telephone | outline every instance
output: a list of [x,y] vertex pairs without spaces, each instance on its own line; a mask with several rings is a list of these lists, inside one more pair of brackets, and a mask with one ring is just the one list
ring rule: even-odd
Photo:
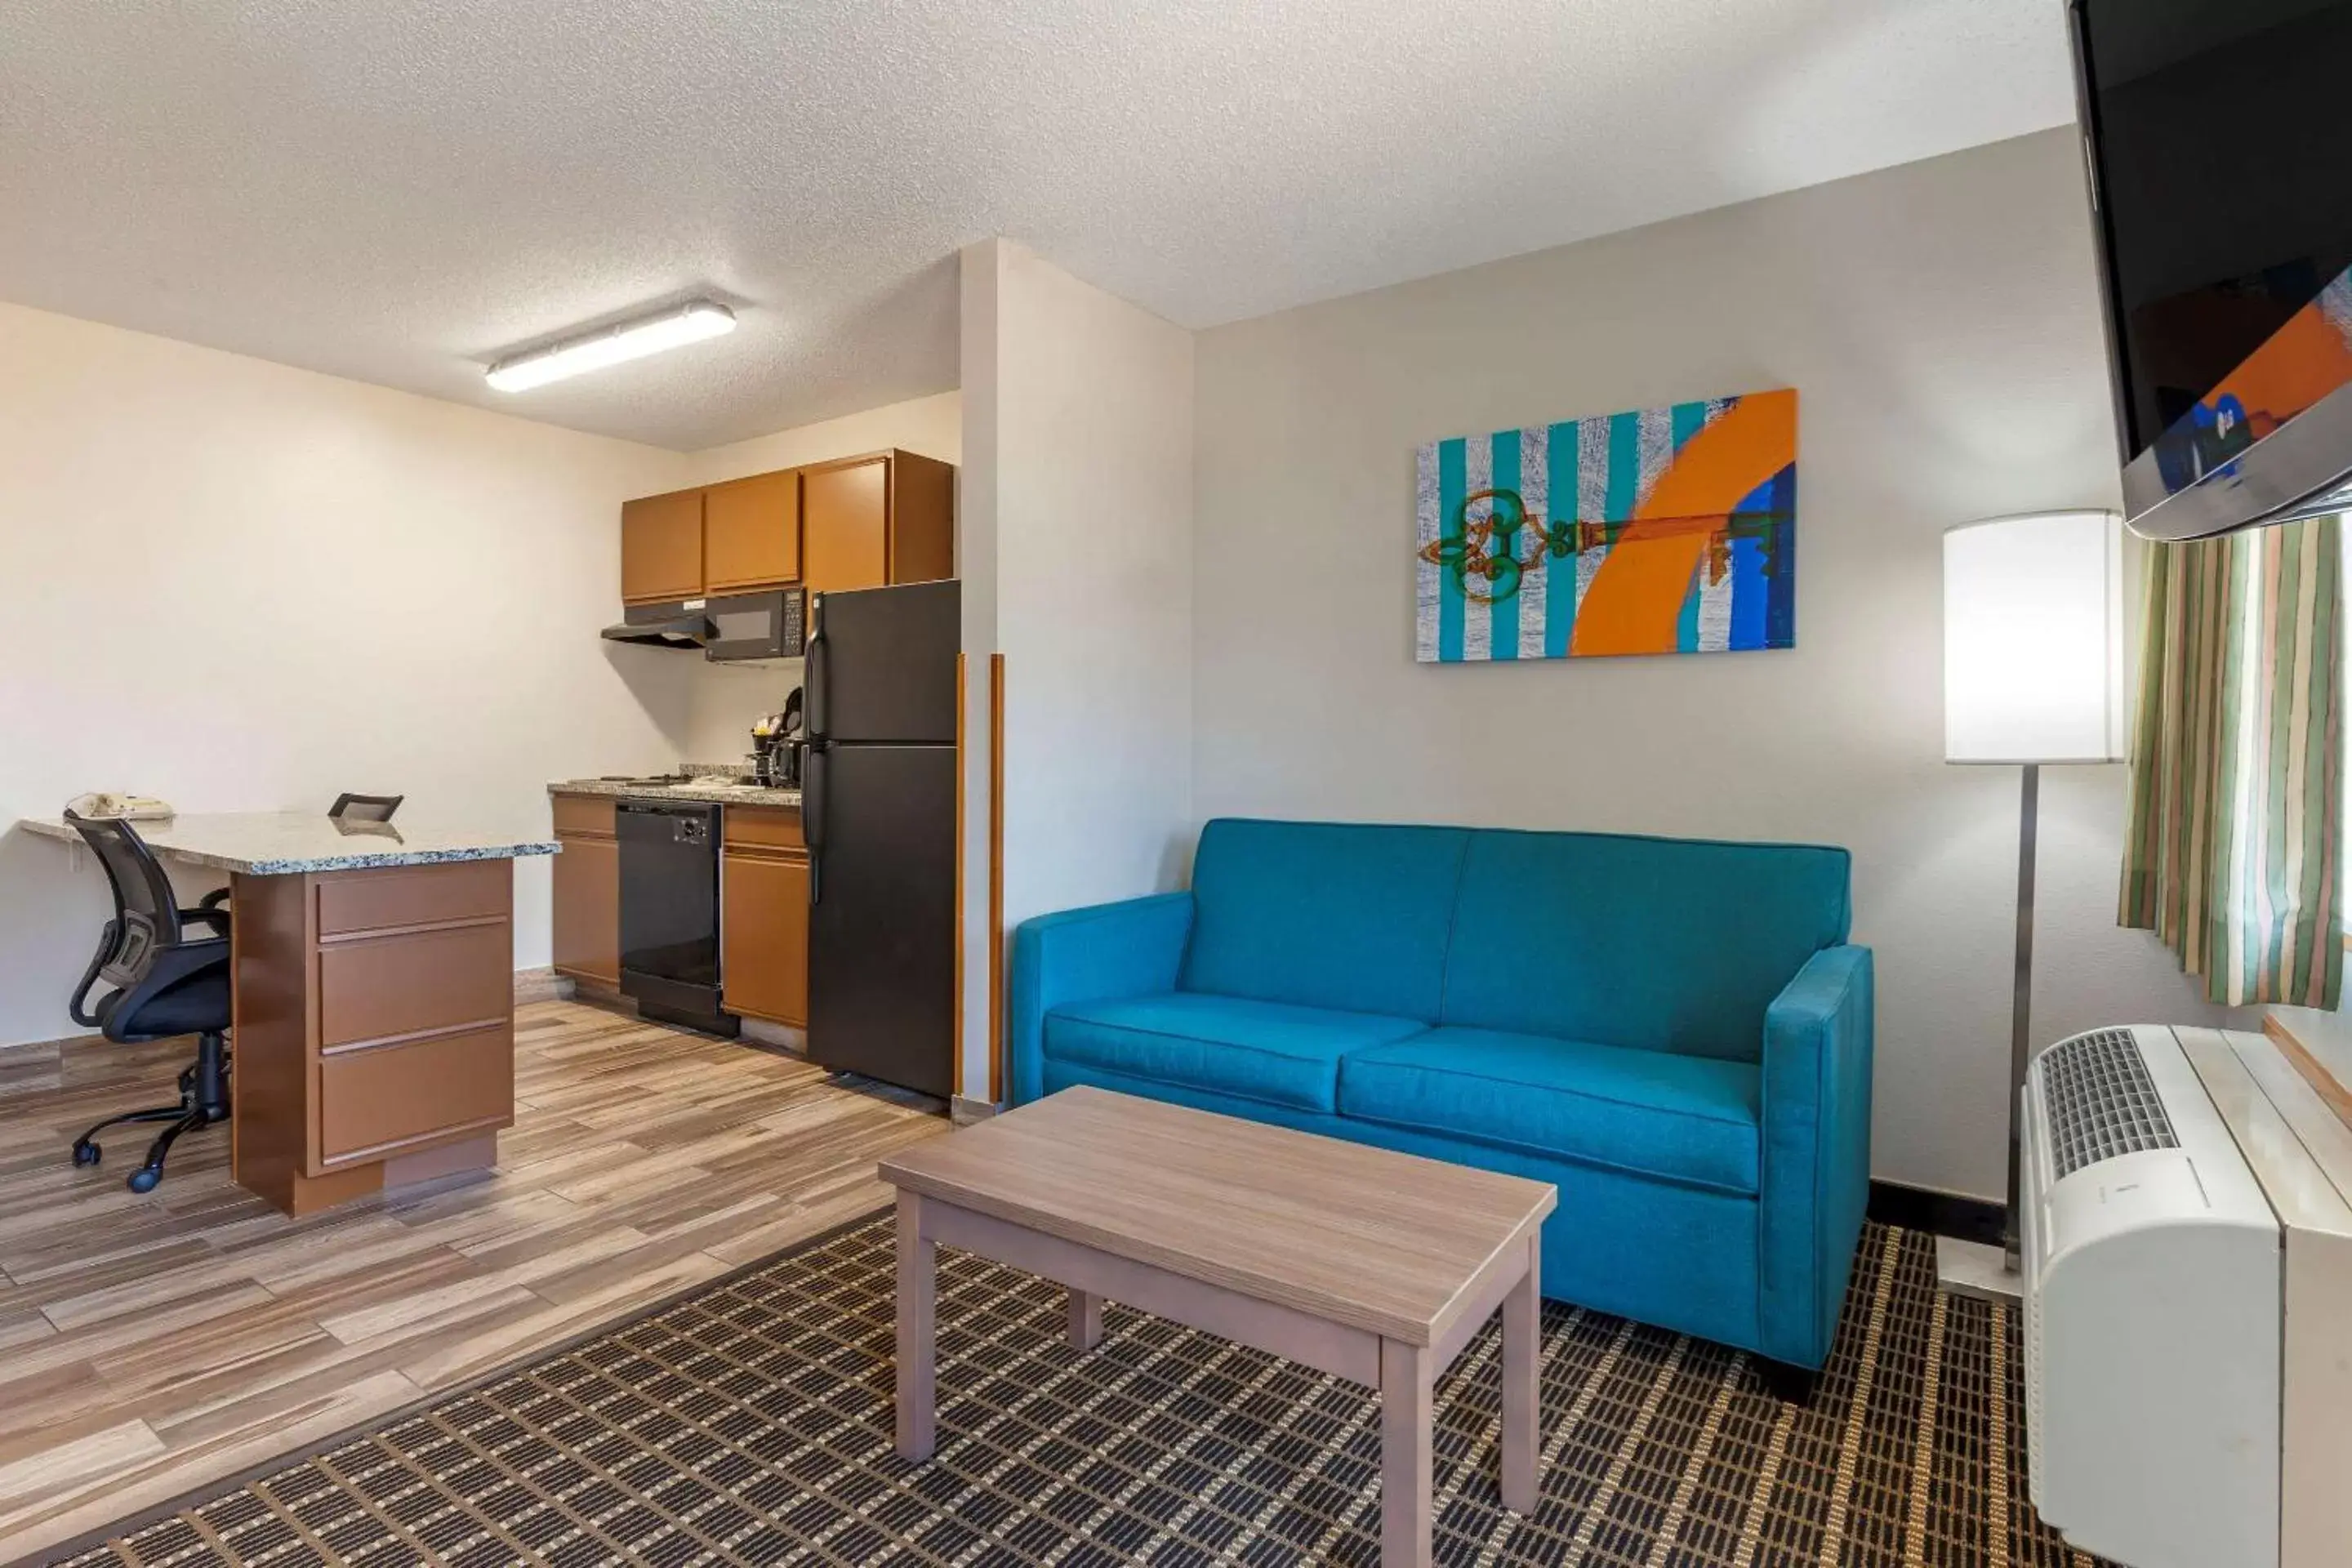
[[175,815],[173,809],[167,802],[152,797],[98,791],[78,796],[68,803],[68,809],[82,816],[94,819],[150,820],[168,820]]

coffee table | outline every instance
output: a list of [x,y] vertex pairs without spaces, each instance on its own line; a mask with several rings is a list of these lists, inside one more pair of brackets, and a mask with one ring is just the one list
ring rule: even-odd
[[1552,1185],[1080,1086],[887,1157],[877,1171],[897,1190],[897,1449],[909,1460],[929,1459],[934,1448],[935,1252],[942,1243],[1041,1275],[1067,1287],[1069,1338],[1080,1352],[1098,1343],[1106,1298],[1270,1352],[1381,1391],[1383,1563],[1426,1564],[1432,1556],[1433,1384],[1498,1307],[1503,1315],[1500,1489],[1504,1505],[1522,1513],[1536,1506],[1540,1225],[1558,1201]]

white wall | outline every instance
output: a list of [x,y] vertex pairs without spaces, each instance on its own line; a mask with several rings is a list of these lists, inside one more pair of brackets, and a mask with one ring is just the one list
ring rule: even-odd
[[[1954,522],[2026,509],[2116,502],[2116,471],[2079,150],[2071,132],[2052,132],[1209,331],[1199,335],[1193,802],[1198,815],[1248,814],[1630,830],[1843,843],[1856,857],[1856,938],[1876,948],[1879,995],[1875,1167],[1882,1178],[1997,1198],[2003,1189],[2018,773],[1946,766],[1941,759],[1939,531]],[[1797,648],[1790,652],[1435,668],[1412,661],[1414,447],[1430,439],[1781,385],[1801,390]],[[2035,1040],[2102,1023],[2214,1016],[2151,938],[2114,925],[2126,775],[2114,767],[2044,771]]]
[[[693,454],[689,459],[690,483],[708,483],[894,447],[958,465],[962,459],[961,394],[951,390]],[[758,666],[698,665],[689,679],[691,700],[684,759],[697,763],[739,763],[750,750],[749,729],[761,715],[781,710],[790,691],[803,683],[801,660]]]
[[[0,307],[0,827],[100,787],[161,795],[184,811],[322,810],[341,788],[405,793],[403,820],[459,820],[544,833],[548,779],[667,764],[685,742],[689,660],[597,639],[616,611],[619,501],[688,482],[684,457],[41,312]],[[97,869],[11,826],[0,838],[0,1044],[76,1034],[64,1007],[110,907]],[[522,968],[548,963],[548,862],[521,862],[517,883],[516,963]]]
[[[1012,242],[992,239],[963,254],[963,389],[966,423],[962,554],[976,715],[985,715],[985,655],[1001,650],[1006,668],[1004,901],[1008,927],[1033,914],[1174,886],[1191,833],[1194,335],[1083,282]],[[968,921],[967,977],[984,974],[985,921]],[[985,1069],[967,1034],[967,1094],[980,1095]],[[984,1041],[985,1009],[967,1006],[967,1025]]]
[[703,484],[895,447],[953,464],[961,462],[962,447],[961,394],[952,390],[697,452],[688,458],[689,483]]

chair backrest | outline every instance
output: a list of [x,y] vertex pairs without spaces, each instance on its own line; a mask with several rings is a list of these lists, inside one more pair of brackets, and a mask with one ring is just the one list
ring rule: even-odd
[[1194,923],[1179,984],[1184,989],[1315,1007],[1392,1015],[1439,1024],[1738,1060],[1759,1058],[1765,1009],[1815,951],[1847,940],[1851,859],[1844,849],[1790,844],[1746,844],[1582,833],[1218,819],[1203,826],[1193,868]]
[[374,795],[345,792],[340,795],[329,813],[331,817],[346,820],[380,822],[390,821],[404,799],[404,795]]
[[1850,857],[1843,848],[1576,833],[1481,830],[1471,837],[1454,908],[1442,1023],[1751,1063],[1761,1058],[1763,1017],[1769,1005],[1816,951],[1845,941],[1849,927]]
[[64,816],[92,849],[108,879],[116,906],[116,934],[112,950],[98,973],[100,979],[120,990],[129,991],[143,980],[160,951],[178,944],[183,937],[176,893],[152,849],[126,819],[86,818],[68,809]]
[[1322,1008],[1437,1020],[1442,1008],[1447,945],[1468,831],[1461,828],[1225,819],[1212,820],[1202,829],[1193,868],[1194,922],[1180,984],[1189,990]]

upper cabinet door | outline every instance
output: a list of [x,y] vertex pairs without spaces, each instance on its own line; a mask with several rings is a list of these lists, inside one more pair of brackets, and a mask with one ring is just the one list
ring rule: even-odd
[[854,463],[806,470],[803,476],[803,562],[805,584],[812,593],[880,586],[888,583],[888,498],[890,458],[883,455]]
[[801,476],[796,469],[759,475],[711,487],[704,492],[704,583],[713,592],[770,586],[798,582],[801,574]]
[[622,510],[622,588],[624,600],[638,602],[684,599],[699,596],[704,591],[703,491],[687,490],[625,502]]

